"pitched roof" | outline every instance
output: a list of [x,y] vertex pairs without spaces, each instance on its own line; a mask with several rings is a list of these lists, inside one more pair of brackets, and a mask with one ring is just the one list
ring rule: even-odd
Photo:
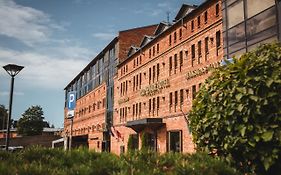
[[175,22],[176,21],[182,18],[188,14],[189,13],[196,8],[198,7],[195,5],[193,5],[183,4],[177,14],[175,18]]
[[161,22],[160,22],[155,31],[154,34],[156,36],[164,31],[168,28],[170,28],[168,27],[172,25],[164,21]]
[[140,48],[147,44],[148,43],[153,39],[156,37],[152,36],[145,35],[140,45]]

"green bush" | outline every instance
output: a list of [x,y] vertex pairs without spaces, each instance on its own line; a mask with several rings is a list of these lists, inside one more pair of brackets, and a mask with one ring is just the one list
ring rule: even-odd
[[244,54],[240,59],[234,59],[234,63],[219,68],[215,70],[198,93],[193,105],[190,115],[190,122],[194,141],[197,145],[199,150],[209,151],[224,157],[229,161],[234,161],[236,167],[245,172],[250,172],[258,174],[279,174],[281,170],[281,68],[281,49],[279,44],[268,44],[259,47],[256,51]]
[[21,175],[83,175],[126,175],[130,174],[139,175],[173,175],[177,174],[196,175],[203,174],[220,175],[224,174],[231,175],[238,174],[235,170],[220,160],[212,158],[212,157],[202,153],[197,153],[193,155],[186,154],[172,153],[160,154],[148,149],[144,151],[138,151],[128,152],[119,157],[113,154],[107,153],[106,152],[100,153],[95,152],[84,149],[78,149],[70,151],[66,151],[55,149],[50,149],[38,147],[33,147],[24,150],[21,152],[9,153],[0,151],[0,175],[12,175],[16,174]]

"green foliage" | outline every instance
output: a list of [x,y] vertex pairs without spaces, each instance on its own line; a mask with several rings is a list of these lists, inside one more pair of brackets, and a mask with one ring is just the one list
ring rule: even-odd
[[206,81],[205,85],[201,88],[194,101],[192,110],[190,114],[190,119],[194,141],[197,145],[199,150],[213,152],[226,158],[226,160],[231,161],[244,172],[250,172],[258,174],[278,174],[281,170],[281,87],[281,49],[279,44],[274,44],[260,46],[256,51],[244,54],[240,59],[234,59],[234,63],[214,70],[213,74]]
[[19,119],[17,123],[17,130],[19,134],[24,135],[38,135],[42,133],[44,125],[44,120],[43,122],[44,117],[43,116],[43,112],[42,107],[37,105],[38,106],[32,106],[27,109],[22,115],[22,118]]
[[8,114],[7,110],[8,111],[5,107],[4,105],[0,105],[0,130],[5,129],[7,126],[7,122]]
[[132,151],[133,149],[133,136],[131,135],[129,135],[127,146],[128,151]]
[[141,148],[142,150],[146,150],[149,149],[148,137],[148,133],[144,132],[143,132],[141,136]]
[[160,154],[150,150],[129,152],[126,154],[121,155],[121,157],[105,152],[99,153],[87,150],[88,149],[77,149],[70,151],[65,151],[57,149],[52,149],[37,147],[33,147],[14,153],[0,151],[0,175],[12,175],[16,174],[23,175],[78,175],[76,174],[91,175],[93,174],[98,175],[126,175],[130,174],[139,175],[199,175],[203,174],[214,175],[238,175],[237,171],[230,167],[225,163],[206,154],[198,153],[192,155],[186,154],[172,153]]

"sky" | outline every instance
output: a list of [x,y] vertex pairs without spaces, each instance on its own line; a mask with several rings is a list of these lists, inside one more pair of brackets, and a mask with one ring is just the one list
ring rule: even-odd
[[[0,66],[2,67],[7,64],[17,64],[25,67],[15,78],[12,115],[12,119],[18,120],[27,108],[33,105],[39,105],[43,108],[45,120],[57,127],[63,127],[64,111],[64,88],[117,34],[120,31],[132,28],[148,25],[157,24],[163,21],[167,20],[167,12],[169,12],[171,22],[183,3],[199,5],[204,0],[0,0]],[[8,108],[9,101],[10,77],[4,69],[0,68],[0,104],[4,105]]]

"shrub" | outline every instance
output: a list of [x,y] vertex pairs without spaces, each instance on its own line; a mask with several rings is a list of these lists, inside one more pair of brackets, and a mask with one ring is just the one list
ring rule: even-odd
[[206,81],[205,85],[201,88],[194,101],[192,110],[189,117],[194,141],[197,145],[199,150],[203,150],[215,153],[226,158],[229,161],[233,160],[236,166],[245,172],[254,172],[257,174],[278,174],[281,170],[281,94],[281,49],[279,44],[266,45],[261,46],[255,51],[244,54],[240,59],[234,59],[234,63],[218,68]]

